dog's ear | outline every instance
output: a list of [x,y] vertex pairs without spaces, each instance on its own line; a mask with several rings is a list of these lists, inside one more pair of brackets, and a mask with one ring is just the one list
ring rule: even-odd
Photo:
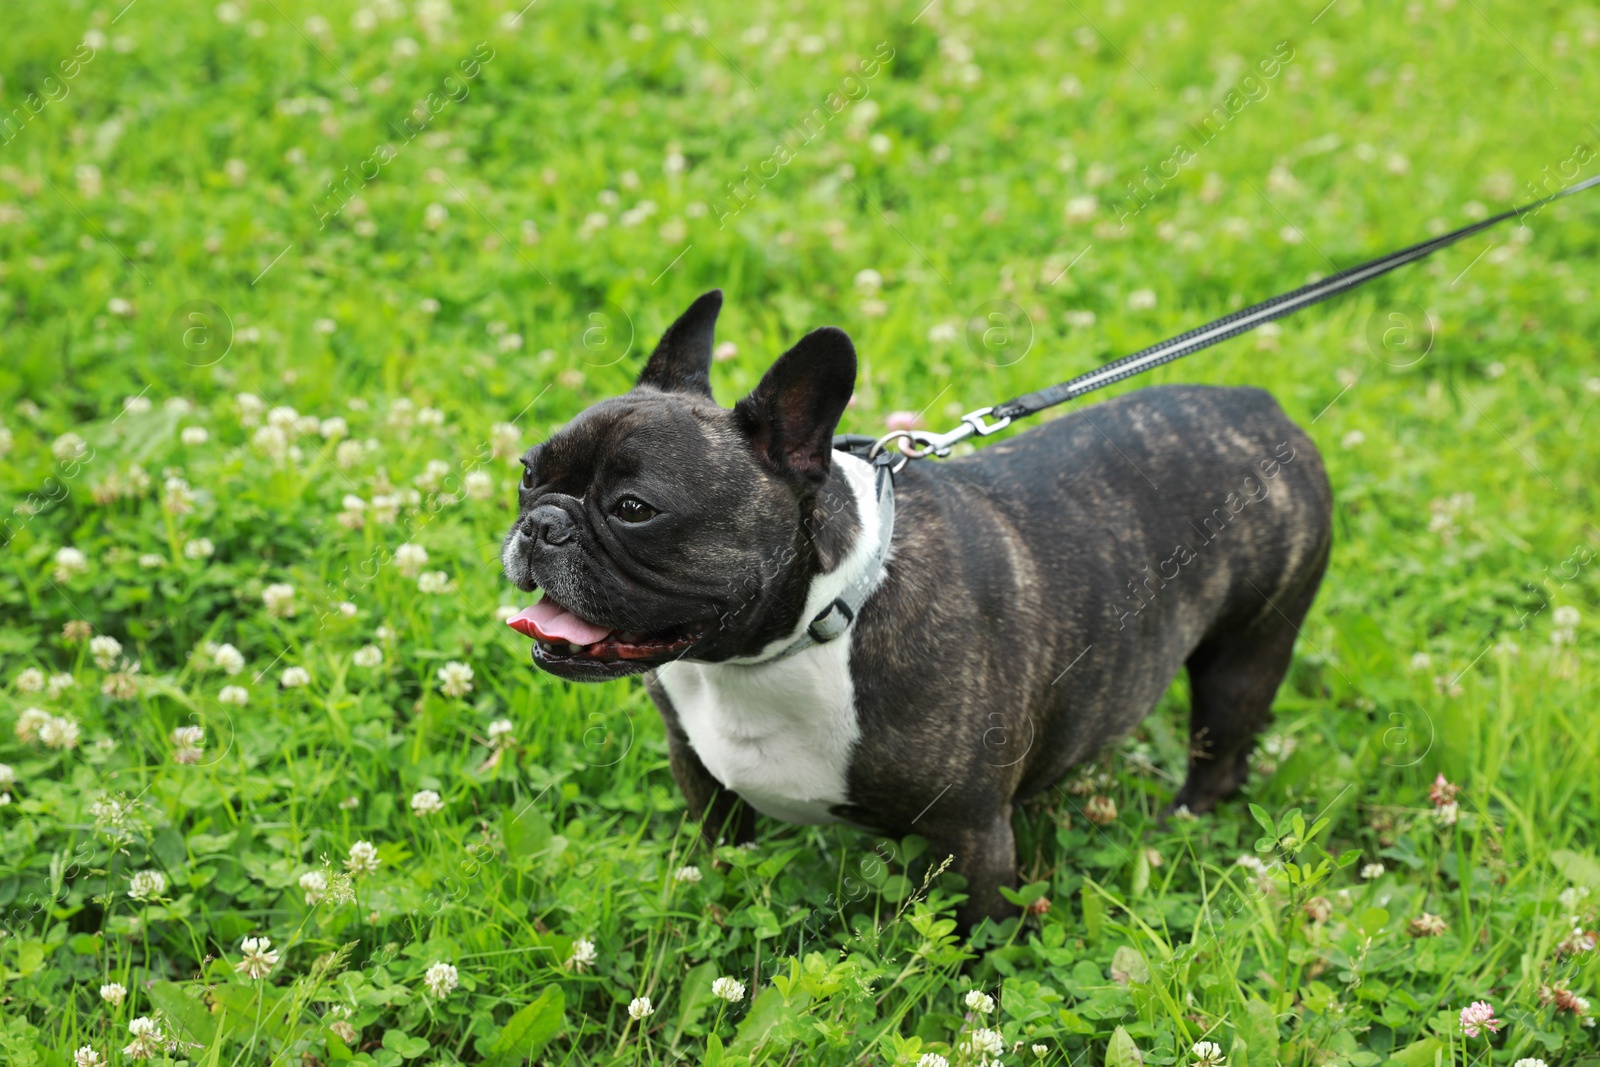
[[764,464],[782,476],[813,482],[823,481],[830,469],[833,432],[853,392],[857,364],[855,351],[848,335],[836,327],[824,327],[806,335],[768,370],[757,387],[733,407],[736,420]]
[[710,398],[712,394],[709,379],[709,369],[712,361],[714,328],[723,300],[722,290],[714,289],[699,297],[664,333],[636,383],[636,387],[652,387],[663,391],[693,393]]

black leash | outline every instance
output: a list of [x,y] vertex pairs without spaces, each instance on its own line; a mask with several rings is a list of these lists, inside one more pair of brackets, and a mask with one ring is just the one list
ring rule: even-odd
[[1599,174],[1529,204],[1503,212],[1429,240],[1386,255],[1228,315],[1066,381],[962,416],[962,425],[944,434],[917,430],[899,430],[877,439],[860,435],[836,436],[833,447],[874,457],[884,454],[889,443],[898,441],[896,470],[908,459],[949,455],[952,445],[971,436],[987,436],[1002,430],[1014,421],[1194,353],[1299,310],[1337,296],[1371,280],[1511,218],[1523,216],[1550,203],[1600,184]]

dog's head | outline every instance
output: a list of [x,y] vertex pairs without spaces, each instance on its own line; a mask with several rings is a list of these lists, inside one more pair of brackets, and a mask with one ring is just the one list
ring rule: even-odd
[[541,668],[568,679],[598,681],[644,671],[678,658],[719,661],[752,654],[794,629],[814,574],[833,565],[856,517],[831,458],[832,434],[853,390],[856,362],[853,346],[842,330],[824,327],[805,336],[770,368],[755,389],[729,410],[714,403],[709,380],[714,328],[723,294],[715,290],[702,296],[665,332],[632,391],[587,408],[558,433],[524,454],[519,516],[503,543],[502,560],[507,578],[524,591],[544,590],[542,599],[509,621],[534,640],[533,659]]

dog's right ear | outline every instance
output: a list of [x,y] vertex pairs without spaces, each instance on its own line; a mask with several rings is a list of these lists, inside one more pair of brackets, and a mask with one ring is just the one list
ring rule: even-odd
[[776,474],[804,482],[821,483],[830,471],[833,434],[854,390],[857,365],[856,353],[848,336],[839,328],[826,327],[810,332],[775,362],[755,389],[733,407],[736,422],[750,440],[758,458]]
[[723,302],[722,290],[714,289],[701,296],[665,331],[637,381],[636,387],[651,387],[662,391],[692,393],[712,398],[709,373],[713,352],[714,327]]

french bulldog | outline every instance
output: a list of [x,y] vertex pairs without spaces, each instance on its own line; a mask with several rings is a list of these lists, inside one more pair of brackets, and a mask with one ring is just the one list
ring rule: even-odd
[[839,821],[896,837],[918,833],[966,879],[963,926],[1016,913],[1000,891],[1017,879],[1012,808],[1138,725],[1185,667],[1192,695],[1188,775],[1169,807],[1201,814],[1239,789],[1330,554],[1332,494],[1316,447],[1263,390],[1172,385],[1142,389],[1041,424],[955,460],[910,462],[896,472],[833,446],[836,426],[853,392],[858,361],[847,334],[829,326],[804,335],[731,410],[715,403],[708,378],[721,291],[704,294],[664,333],[631,391],[592,406],[524,456],[519,515],[502,546],[509,581],[543,598],[508,621],[533,640],[533,663],[560,678],[594,683],[639,673],[664,719],[672,773],[708,840],[750,840],[754,811],[799,824]]

